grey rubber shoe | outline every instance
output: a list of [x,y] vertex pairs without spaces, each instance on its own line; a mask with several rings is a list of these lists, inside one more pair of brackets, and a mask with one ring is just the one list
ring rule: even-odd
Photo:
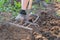
[[21,10],[20,13],[20,15],[19,13],[15,19],[15,20],[19,21],[21,18],[22,20],[25,19],[26,15],[26,14],[25,10]]

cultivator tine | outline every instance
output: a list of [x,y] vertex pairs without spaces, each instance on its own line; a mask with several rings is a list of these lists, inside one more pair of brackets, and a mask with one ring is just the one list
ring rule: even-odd
[[32,25],[34,25],[34,29],[32,26],[33,31],[37,32],[38,33],[39,33],[39,29],[38,31],[39,25],[36,23],[34,22],[38,22],[37,21],[39,18],[39,16],[36,17],[38,18],[34,19],[36,20],[32,22],[26,21],[25,20],[26,25],[28,23],[30,24],[25,27],[28,27]]
[[8,23],[17,27],[24,28],[24,29],[33,30],[32,28],[26,27],[25,26],[13,23],[9,23],[11,22]]
[[39,18],[39,16],[37,14],[37,18],[32,22],[35,23]]

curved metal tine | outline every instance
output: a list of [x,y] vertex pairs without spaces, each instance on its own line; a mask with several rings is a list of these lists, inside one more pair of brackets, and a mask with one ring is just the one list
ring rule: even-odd
[[26,22],[22,25],[30,24],[28,26],[32,24],[32,25],[36,25],[36,23],[28,22],[30,21],[24,21]]
[[26,21],[24,22],[35,25],[37,24],[32,22]]
[[8,24],[14,25],[14,26],[25,29],[30,30],[34,30],[32,28],[26,27],[22,25],[17,24],[8,22]]
[[32,24],[30,24],[25,27],[28,27]]
[[36,14],[37,18],[32,22],[35,23],[39,18],[39,16],[37,15]]
[[24,25],[28,24],[26,23],[22,24]]
[[26,26],[29,27],[31,25],[32,25],[39,27],[39,25],[37,24],[34,25],[35,24],[30,24]]
[[31,25],[36,25],[32,23],[31,23],[25,27],[29,27]]

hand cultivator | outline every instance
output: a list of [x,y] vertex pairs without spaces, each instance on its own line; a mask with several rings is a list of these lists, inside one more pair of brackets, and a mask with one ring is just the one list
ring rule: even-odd
[[[31,18],[32,22],[31,22],[28,20],[23,22],[25,23],[21,24],[19,23],[21,22],[17,23],[17,21],[12,22],[8,22],[8,24],[21,28],[26,29],[31,31],[35,31],[38,32],[38,28],[39,26],[36,22],[38,21],[39,17],[38,15],[34,15],[33,13],[33,17],[36,17],[32,19]],[[30,26],[31,26],[31,27],[30,28]]]

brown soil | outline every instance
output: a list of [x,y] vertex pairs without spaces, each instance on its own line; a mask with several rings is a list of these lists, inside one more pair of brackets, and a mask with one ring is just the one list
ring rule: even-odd
[[39,26],[38,28],[37,25],[35,29],[34,25],[29,26],[31,27],[35,30],[32,31],[21,28],[14,26],[11,25],[5,22],[0,22],[0,40],[60,40],[60,18],[56,17],[52,12],[51,14],[44,12],[40,13],[40,11],[36,14],[39,14],[40,17],[39,18],[37,22],[36,22]]
[[1,22],[0,25],[0,40],[59,40],[60,38],[60,19],[59,19],[54,16],[44,12],[40,13],[39,17],[40,15],[40,17],[38,21],[35,23],[39,24],[39,27],[35,26],[39,29],[36,29],[33,25],[29,26],[32,27],[34,30],[34,28],[38,31],[33,30],[35,31],[30,31],[25,29],[19,28],[15,26],[15,27],[8,24],[4,22]]

